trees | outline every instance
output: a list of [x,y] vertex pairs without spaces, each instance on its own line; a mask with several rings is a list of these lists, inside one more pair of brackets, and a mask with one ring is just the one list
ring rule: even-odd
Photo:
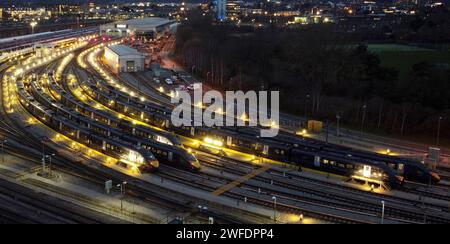
[[400,134],[401,135],[426,131],[427,118],[438,110],[448,109],[450,94],[450,71],[444,72],[427,63],[416,64],[412,67],[409,82],[403,84],[398,78],[398,71],[381,66],[379,58],[364,45],[352,45],[347,39],[333,31],[332,26],[326,25],[317,25],[292,29],[272,28],[260,29],[251,29],[212,23],[208,16],[195,15],[195,10],[184,24],[178,28],[175,54],[178,59],[188,67],[195,67],[196,75],[202,76],[211,85],[217,88],[232,90],[254,90],[267,89],[280,91],[282,109],[303,115],[306,107],[308,114],[318,119],[334,120],[337,110],[344,119],[340,121],[352,125],[359,126],[361,122],[361,105],[367,103],[365,128]]

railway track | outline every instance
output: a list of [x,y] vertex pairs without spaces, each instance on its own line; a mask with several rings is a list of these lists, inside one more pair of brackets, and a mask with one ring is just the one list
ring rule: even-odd
[[[439,222],[440,221],[442,221],[442,219],[438,220],[440,219],[435,219]],[[417,216],[413,219],[416,219],[417,221]],[[403,217],[407,219],[409,218],[407,217]],[[134,89],[136,89],[135,86]],[[284,174],[285,174],[285,173],[284,172]],[[438,197],[438,196],[437,195],[437,197]],[[404,214],[405,214],[405,213],[404,212]],[[416,215],[417,215],[417,214],[416,213]],[[421,214],[420,213],[420,215],[421,215]]]
[[[198,174],[193,174],[173,167],[169,167],[168,166],[169,170],[157,173],[162,176],[168,179],[188,185],[205,191],[212,192],[216,190],[216,186],[208,185],[207,181],[212,179],[201,178]],[[277,203],[277,209],[279,206],[279,210],[283,210],[290,213],[293,213],[298,215],[303,214],[309,217],[325,221],[335,223],[358,224],[370,224],[371,222],[364,221],[330,214],[323,213],[316,211],[308,210],[298,207],[286,204],[281,203]],[[223,193],[223,195],[242,202],[246,199],[246,202],[270,208],[273,208],[273,201],[271,200],[254,197],[234,192],[228,192]],[[216,183],[227,183],[223,179],[219,179],[215,178]]]
[[[193,208],[188,206],[185,202],[181,202],[169,197],[165,196],[161,194],[155,194],[155,192],[144,189],[137,185],[141,182],[138,182],[134,179],[129,179],[131,183],[127,184],[127,193],[144,200],[144,201],[156,203],[157,201],[160,205],[169,206],[175,206],[174,209],[181,210],[185,212],[192,212]],[[113,175],[109,174],[105,174],[100,172],[99,171],[92,173],[92,169],[85,167],[78,162],[72,162],[66,159],[64,163],[61,163],[60,156],[56,156],[54,160],[54,165],[64,165],[72,171],[76,168],[76,169],[84,174],[88,172],[95,175],[96,178],[111,179],[116,179]],[[210,210],[207,214],[216,216],[218,221],[222,223],[236,223],[237,221],[231,218],[224,214],[216,211]],[[14,135],[17,139],[21,138],[17,136],[23,127],[20,129],[13,128],[17,130],[9,134],[12,136]],[[26,142],[33,142],[34,146],[40,143],[27,138]],[[116,182],[121,182],[125,177],[121,176]],[[104,180],[97,182],[104,184]],[[106,177],[101,177],[102,173]],[[137,186],[133,186],[135,182]]]
[[[371,216],[377,216],[380,212],[380,205],[378,201],[364,197],[360,194],[351,196],[347,193],[343,194],[335,189],[325,189],[318,184],[308,184],[295,182],[281,177],[269,178],[261,174],[248,181],[239,184],[239,188],[244,189],[252,193],[256,193],[264,195],[275,196],[299,203],[325,207],[326,208],[335,209]],[[425,214],[414,206],[404,206],[397,203],[387,201],[385,218],[407,223],[421,223]],[[201,182],[206,181],[211,181],[218,182],[224,185],[231,183],[235,178],[243,176],[249,173],[249,170],[236,170],[237,166],[231,167],[216,167],[217,163],[212,163],[205,159],[201,162],[215,169],[222,175],[200,172]],[[450,221],[444,218],[430,214],[428,221],[438,223],[446,223]],[[222,173],[236,175],[232,177],[225,177]],[[185,177],[192,180],[193,176]]]
[[[347,199],[340,196],[323,191],[319,192],[316,190],[277,179],[260,176],[256,176],[254,179],[265,184],[276,185],[298,193],[290,193],[286,191],[281,191],[268,187],[262,189],[269,196],[275,196],[287,199],[291,202],[300,202],[315,205],[321,204],[326,207],[334,203],[339,205],[339,207],[346,208],[353,204],[358,208],[358,210],[369,212],[372,216],[377,217],[374,213],[376,208],[375,204],[371,204],[353,199]],[[107,169],[98,170],[96,171],[80,162],[63,162],[64,158],[61,157],[53,162],[57,165],[63,165],[67,167],[72,171],[76,168],[83,174],[90,174],[97,178],[97,184],[103,184],[105,179],[113,179],[119,183],[126,177],[130,183],[127,189],[128,193],[147,200],[156,198],[163,203],[170,203],[176,205],[185,211],[192,211],[193,207],[183,201],[179,201],[172,197],[164,196],[164,194],[155,194],[156,189],[152,186],[154,190],[149,190],[142,186],[149,186],[146,183]],[[186,177],[187,172],[182,173],[176,169],[172,169],[168,172],[159,173],[169,179],[207,191],[213,191],[217,188],[211,185],[207,185],[192,181],[194,177],[198,178],[207,177],[209,182],[214,177],[213,183],[218,183],[225,184],[230,183],[231,180],[208,174],[203,172],[196,176]],[[331,214],[325,214],[320,212],[297,207],[291,204],[277,203],[277,209],[298,214],[304,214],[308,216],[326,221],[337,223],[371,223],[363,221]],[[247,202],[271,208],[273,204],[269,197],[252,196],[239,192],[232,192],[228,191],[223,194],[230,198],[241,201],[245,198]],[[399,212],[391,207],[387,207],[387,212],[388,216],[399,216],[406,222],[416,222],[422,215],[419,216],[415,213],[410,213],[405,211]],[[209,166],[218,170],[222,170],[237,176],[246,174],[246,171],[242,171],[225,166],[209,163]],[[215,212],[209,212],[208,215],[214,215],[226,222],[234,223],[235,222],[241,222],[221,213]],[[267,172],[273,175],[279,175],[282,173],[283,177],[300,179],[298,175],[290,174],[272,169]],[[242,183],[243,188],[247,191],[253,192],[257,189],[261,189],[262,187],[248,183]],[[6,123],[8,134],[14,134],[21,131],[21,128],[14,127],[12,123]],[[443,220],[435,216],[428,216],[428,222],[441,223]],[[40,141],[27,139],[25,142],[32,144],[39,149]],[[317,197],[328,198],[330,199],[320,201],[311,197],[305,197],[306,194],[314,195]],[[91,69],[89,73],[93,79],[101,78]],[[212,162],[208,157],[203,163]],[[22,132],[20,137],[26,137],[26,134]],[[316,182],[308,182],[311,184],[319,184]],[[308,181],[304,177],[303,182]],[[243,162],[237,162],[242,165]]]
[[[95,78],[96,75],[92,74],[91,73],[91,77],[94,78]],[[92,70],[91,71],[92,73]]]
[[[91,224],[112,223],[126,223],[126,222],[76,205],[61,199],[57,199],[46,194],[36,192],[26,187],[21,186],[2,179],[0,179],[0,193],[3,197],[2,205],[9,200],[9,204],[22,205],[24,209],[30,210],[36,213],[35,217],[29,212],[24,213],[22,217],[29,218],[46,223],[52,219],[57,223],[64,223],[68,224],[81,223]],[[40,214],[49,217],[47,218],[41,218]],[[21,214],[16,212],[16,214]]]
[[[450,212],[447,206],[442,206],[434,204],[426,203],[421,202],[423,201],[417,201],[389,195],[368,191],[364,191],[352,187],[341,185],[336,184],[328,181],[308,177],[297,174],[287,172],[276,168],[272,168],[266,171],[269,174],[287,179],[295,180],[300,184],[313,184],[317,187],[334,189],[337,192],[347,192],[365,196],[380,200],[390,200],[413,206],[423,206],[427,208],[433,209],[437,209],[444,212]],[[215,155],[208,154],[210,158],[213,158],[216,162],[220,162],[226,165],[221,167],[226,167],[230,170],[236,170],[236,165],[246,165],[247,171],[251,170],[252,164],[248,162],[237,161],[230,158],[219,157]],[[423,196],[433,197],[437,195],[436,199],[442,199],[442,195],[437,194],[433,194],[428,192],[430,195],[424,194]],[[265,179],[266,183],[271,179]],[[211,165],[211,162],[207,163]]]

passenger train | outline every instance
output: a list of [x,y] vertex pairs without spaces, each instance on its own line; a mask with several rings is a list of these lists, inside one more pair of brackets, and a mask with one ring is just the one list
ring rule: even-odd
[[85,35],[93,34],[97,33],[97,28],[91,28],[93,27],[79,30],[72,30],[70,29],[58,31],[40,33],[15,37],[7,38],[0,39],[0,61],[8,59],[10,57],[25,54],[33,51],[34,44],[39,43],[55,43],[59,45],[66,43],[70,41],[75,41],[77,37]]
[[152,172],[159,168],[159,162],[155,156],[150,151],[139,148],[130,143],[123,142],[113,138],[99,135],[94,131],[88,128],[79,125],[68,119],[58,116],[51,110],[43,106],[32,97],[26,90],[22,81],[18,80],[16,84],[17,86],[20,103],[36,118],[40,121],[61,134],[88,147],[96,150],[119,160],[127,165],[138,169],[142,172]]
[[291,135],[282,134],[274,138],[259,138],[257,130],[246,127],[241,128],[237,127],[210,128],[204,127],[193,127],[189,126],[175,127],[170,123],[170,109],[160,106],[134,98],[102,81],[85,80],[81,86],[86,94],[111,109],[135,119],[140,120],[163,129],[174,132],[176,134],[203,141],[207,138],[212,139],[223,147],[301,166],[318,169],[329,172],[338,172],[345,175],[350,175],[360,172],[363,165],[378,168],[390,176],[392,171],[396,177],[390,177],[390,182],[394,185],[400,184],[405,180],[427,183],[436,183],[440,180],[439,175],[428,169],[419,161],[355,150],[324,143],[314,140]]
[[[119,127],[134,126],[118,120],[114,118],[110,118],[110,122],[115,120],[118,127],[110,126],[111,124],[104,124],[94,119],[94,114],[99,115],[90,107],[91,116],[87,117],[72,109],[64,106],[60,104],[44,92],[36,80],[34,80],[30,83],[32,95],[42,104],[53,111],[56,116],[61,116],[98,134],[126,142],[136,147],[153,153],[159,161],[174,166],[193,171],[199,170],[201,166],[197,159],[182,146],[177,137],[172,134],[165,132],[152,130],[149,128],[145,129],[140,125],[141,130],[136,130],[128,135],[127,131],[123,130]],[[56,94],[62,98],[64,97],[69,98],[69,94]],[[50,83],[54,83],[54,79],[50,75]],[[167,136],[173,136],[169,140]],[[103,116],[107,116],[102,112]],[[53,84],[56,90],[55,84]]]

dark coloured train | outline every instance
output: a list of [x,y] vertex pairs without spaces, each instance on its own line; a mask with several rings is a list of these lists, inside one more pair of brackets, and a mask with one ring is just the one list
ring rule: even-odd
[[26,90],[22,82],[18,80],[17,84],[19,99],[20,103],[36,118],[40,121],[61,134],[90,148],[94,149],[107,155],[117,159],[129,166],[137,168],[142,172],[151,172],[159,168],[159,162],[151,152],[139,148],[131,144],[120,141],[113,138],[98,135],[95,131],[91,130],[79,125],[68,119],[58,116],[51,110],[43,106],[32,97]]
[[[69,107],[64,106],[56,101],[43,91],[37,81],[32,81],[30,84],[34,98],[42,104],[53,111],[55,115],[63,117],[89,129],[100,135],[129,143],[138,148],[152,152],[160,162],[194,171],[200,170],[201,166],[197,159],[183,147],[176,136],[167,132],[136,125],[116,118],[104,111],[89,107],[81,104],[68,94],[60,93],[54,94],[55,97],[59,96],[60,100],[71,101],[73,105],[76,104],[75,110]],[[80,111],[84,109],[86,113],[89,112],[89,116],[84,116]],[[50,76],[49,82],[54,84],[54,80]],[[105,120],[108,120],[109,124],[104,124]],[[52,89],[56,89],[55,85]]]
[[[437,183],[440,179],[438,175],[424,166],[420,161],[355,150],[345,147],[328,144],[315,140],[292,135],[282,134],[274,138],[258,138],[259,131],[251,128],[214,128],[183,126],[179,127],[172,126],[170,122],[170,109],[146,102],[141,102],[138,98],[133,98],[102,81],[95,82],[88,80],[82,82],[82,89],[92,98],[111,109],[136,119],[183,136],[203,141],[207,138],[212,138],[216,141],[220,141],[223,147],[267,158],[297,165],[345,175],[357,174],[361,172],[370,178],[372,174],[368,174],[368,167],[364,172],[364,165],[373,168],[377,168],[388,176],[390,183],[400,184],[405,180],[426,183]],[[375,170],[373,175],[379,175]]]

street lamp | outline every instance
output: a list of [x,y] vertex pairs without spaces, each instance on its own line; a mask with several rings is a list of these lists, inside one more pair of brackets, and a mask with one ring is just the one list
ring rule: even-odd
[[51,155],[47,155],[44,157],[49,158],[49,165],[50,177],[52,174],[52,157],[56,156],[54,155],[56,154],[49,154]]
[[277,200],[276,196],[273,196],[272,199],[274,202],[274,223],[276,223],[276,208]]
[[201,213],[202,211],[203,210],[208,210],[208,207],[206,206],[198,205],[198,207],[200,211]]
[[34,34],[34,31],[35,27],[38,23],[34,21],[30,23],[30,25],[32,28],[32,34]]
[[382,207],[381,223],[382,225],[384,222],[384,217],[385,205],[385,201],[381,201]]
[[4,143],[5,143],[8,141],[5,139],[1,141],[2,155],[2,163],[4,163],[5,162],[4,157],[5,153],[4,155]]
[[439,145],[440,133],[440,129],[442,117],[443,116],[439,116],[438,121],[437,133],[436,146],[437,148]]
[[120,188],[121,200],[121,212],[123,209],[123,198],[125,194],[125,185],[128,183],[125,181],[123,182],[121,183],[123,184],[118,184],[117,187]]

